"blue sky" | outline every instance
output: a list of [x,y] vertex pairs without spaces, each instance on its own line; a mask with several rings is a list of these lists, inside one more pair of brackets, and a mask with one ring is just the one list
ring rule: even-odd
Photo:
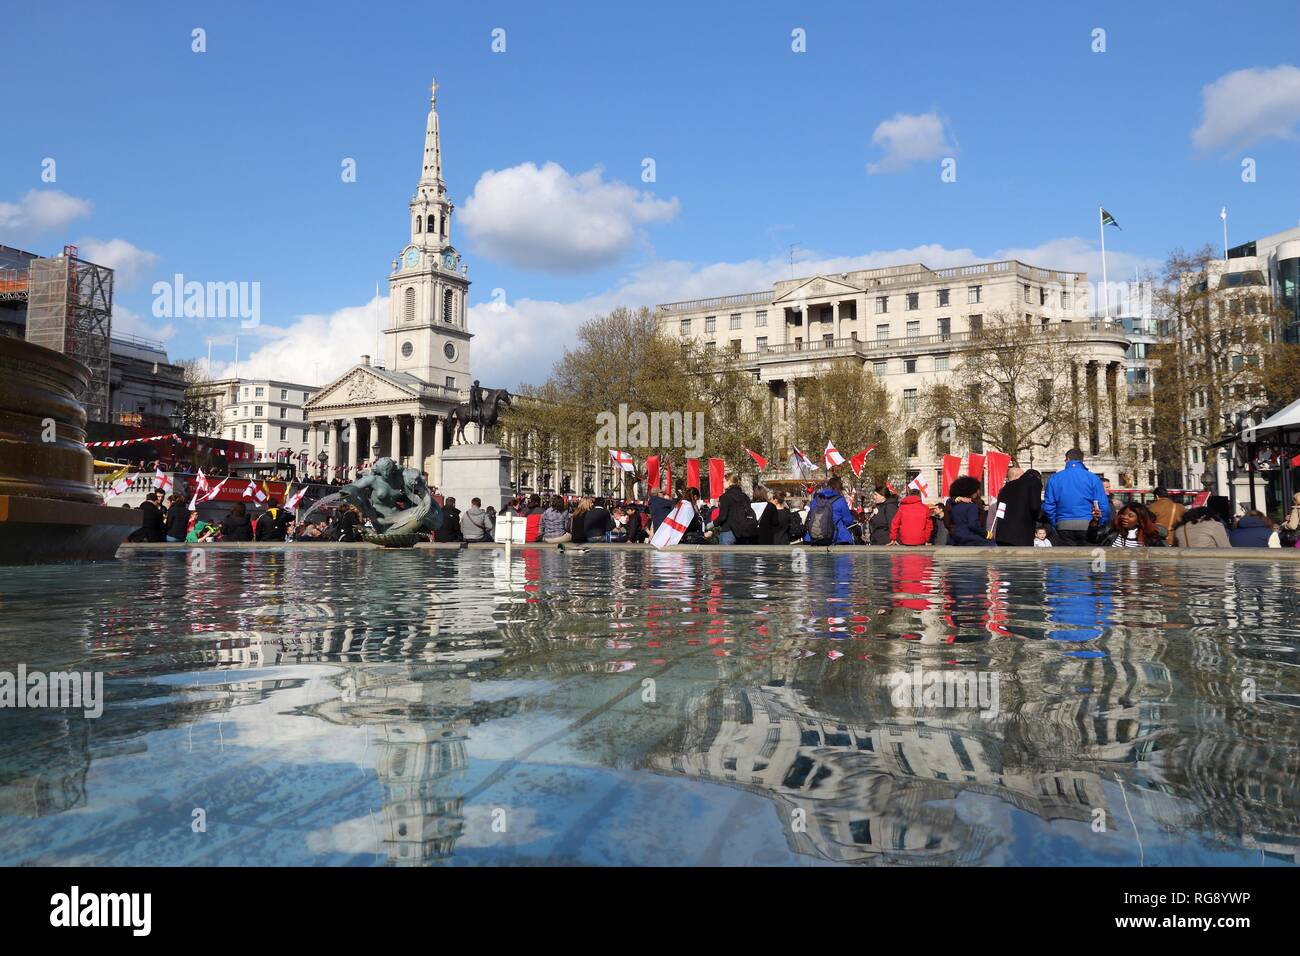
[[[1233,243],[1300,222],[1300,7],[1293,1],[1254,4],[1246,16],[1216,4],[1090,4],[916,5],[863,3],[591,4],[23,4],[6,11],[6,135],[0,148],[0,242],[49,255],[73,241],[119,268],[117,329],[165,338],[172,358],[205,354],[212,336],[216,363],[230,361],[236,321],[154,317],[151,283],[182,272],[188,280],[260,282],[262,326],[241,338],[242,371],[314,382],[341,372],[372,342],[374,288],[407,238],[407,204],[417,179],[430,77],[438,76],[445,174],[458,213],[454,239],[470,265],[474,370],[488,385],[542,380],[576,322],[610,307],[761,289],[788,272],[789,244],[797,243],[798,271],[919,259],[931,265],[1014,255],[1042,266],[1098,272],[1096,204],[1103,202],[1124,228],[1107,232],[1112,277],[1158,261],[1173,247],[1222,242],[1218,210],[1226,204]],[[940,161],[956,158],[957,182],[941,182]],[[1241,182],[1242,158],[1255,159],[1257,181]],[[193,28],[206,30],[206,53],[191,52]],[[340,179],[345,157],[357,161],[357,182]],[[505,53],[491,51],[493,29],[505,29]],[[794,29],[806,30],[806,53],[791,50]],[[41,180],[43,159],[57,161],[55,182]],[[654,158],[656,181],[641,182],[644,158]],[[1092,52],[1094,28],[1105,29],[1105,53]],[[506,307],[487,307],[499,287]]]

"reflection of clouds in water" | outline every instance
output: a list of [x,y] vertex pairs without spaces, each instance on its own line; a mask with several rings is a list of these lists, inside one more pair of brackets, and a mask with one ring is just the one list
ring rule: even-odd
[[[539,814],[531,808],[481,803],[464,807],[464,826],[456,846],[467,848],[485,848],[517,846],[553,836],[556,831],[539,824]],[[499,828],[504,822],[505,832],[496,832],[493,828],[494,824]]]

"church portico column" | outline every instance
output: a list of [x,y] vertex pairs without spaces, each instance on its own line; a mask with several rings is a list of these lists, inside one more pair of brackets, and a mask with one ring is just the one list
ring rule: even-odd
[[[336,420],[328,420],[326,424],[328,461],[326,466],[330,469],[336,468],[340,463],[340,450],[339,433],[340,423]],[[333,476],[327,473],[324,477],[327,479]]]
[[401,465],[401,415],[394,414],[391,418],[391,426],[390,435],[391,447],[390,456]]
[[418,412],[412,417],[413,439],[413,456],[412,467],[423,473],[425,469],[424,460],[424,436],[425,416],[423,412]]
[[434,462],[432,480],[435,485],[440,485],[442,481],[442,466],[445,436],[444,429],[444,418],[441,414],[435,417],[434,452],[435,458]]
[[841,305],[838,299],[833,304],[833,339],[837,341],[842,338],[841,323]]
[[365,460],[373,462],[374,458],[378,457],[373,447],[379,443],[379,428],[377,416],[373,416],[368,419],[368,432],[366,440],[365,453]]
[[344,477],[350,481],[359,463],[358,448],[360,444],[359,423],[358,418],[348,418],[347,422],[348,450],[348,466],[347,473]]

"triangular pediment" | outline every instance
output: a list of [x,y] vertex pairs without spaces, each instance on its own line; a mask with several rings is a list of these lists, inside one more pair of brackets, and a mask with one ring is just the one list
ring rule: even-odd
[[309,409],[327,408],[416,399],[420,397],[419,389],[409,384],[393,381],[368,365],[356,365],[317,392],[306,404]]
[[840,280],[820,275],[810,278],[784,292],[774,300],[774,303],[803,300],[834,295],[858,295],[864,290]]

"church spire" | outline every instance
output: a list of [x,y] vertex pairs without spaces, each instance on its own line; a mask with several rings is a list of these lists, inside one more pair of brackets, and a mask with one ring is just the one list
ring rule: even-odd
[[422,172],[419,182],[419,186],[436,186],[440,195],[445,189],[442,178],[439,121],[436,106],[437,83],[435,78],[431,85],[430,105],[426,127]]

